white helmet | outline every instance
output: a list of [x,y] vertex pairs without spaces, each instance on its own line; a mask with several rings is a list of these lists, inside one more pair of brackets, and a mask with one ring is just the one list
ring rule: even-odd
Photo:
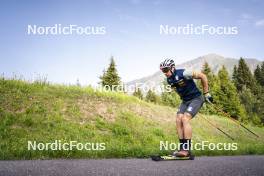
[[175,65],[174,60],[170,59],[165,59],[164,61],[160,63],[160,68],[161,70],[166,69],[170,68],[168,69],[170,69],[174,67],[175,67]]

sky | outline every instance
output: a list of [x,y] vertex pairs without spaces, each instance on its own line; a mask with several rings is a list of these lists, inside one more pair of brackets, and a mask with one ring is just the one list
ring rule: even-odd
[[[223,56],[236,58],[243,57],[264,60],[264,10],[264,1],[258,0],[238,0],[234,1],[226,0],[219,1],[207,0],[188,0],[184,1],[170,0],[81,0],[48,0],[44,1],[38,0],[2,0],[0,8],[0,35],[1,39],[0,46],[0,73],[6,77],[18,76],[22,75],[24,79],[31,80],[41,77],[47,77],[48,81],[56,83],[73,84],[78,80],[83,85],[95,85],[100,81],[99,77],[108,66],[110,61],[110,56],[114,57],[118,72],[123,82],[129,81],[150,75],[159,70],[159,63],[166,58],[173,58],[177,64],[211,53],[215,53]],[[28,34],[28,25],[51,27],[58,23],[64,26],[74,25],[83,26],[104,27],[105,31],[104,35],[36,35]],[[160,25],[174,27],[191,24],[195,26],[208,25],[212,26],[237,27],[237,35],[196,35],[172,34],[166,35],[160,33]]]

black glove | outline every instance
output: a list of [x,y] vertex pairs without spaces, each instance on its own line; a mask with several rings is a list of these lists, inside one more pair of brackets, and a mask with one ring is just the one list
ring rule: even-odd
[[208,92],[204,94],[205,101],[209,103],[213,103],[213,98],[209,92]]

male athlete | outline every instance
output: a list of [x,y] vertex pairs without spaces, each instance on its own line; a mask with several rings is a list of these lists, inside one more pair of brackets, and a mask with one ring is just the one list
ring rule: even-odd
[[[184,69],[176,69],[174,61],[171,59],[167,59],[160,64],[161,70],[167,78],[168,84],[178,93],[182,100],[182,102],[178,110],[176,118],[176,124],[178,136],[179,137],[180,147],[179,151],[175,151],[173,154],[179,157],[187,157],[191,155],[190,152],[191,147],[192,129],[190,124],[190,120],[198,113],[204,102],[204,99],[209,102],[213,102],[213,99],[209,92],[208,85],[208,81],[206,75],[200,72],[191,72]],[[204,97],[202,95],[201,91],[197,87],[193,79],[200,79],[202,84]]]

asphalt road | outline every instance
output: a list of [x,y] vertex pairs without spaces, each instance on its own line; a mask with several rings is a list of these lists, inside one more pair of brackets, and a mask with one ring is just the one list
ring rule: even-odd
[[163,175],[161,176],[199,175],[210,175],[214,176],[233,175],[237,176],[242,175],[264,175],[264,156],[227,156],[225,157],[196,157],[194,161],[166,161],[156,162],[149,159],[105,159],[91,160],[87,159],[61,160],[36,160],[4,161],[0,161],[0,175],[6,176],[17,175],[30,175],[34,176],[45,175],[54,175],[65,176],[70,175],[87,176],[91,175],[96,176],[136,176],[140,175],[149,176],[155,176]]

